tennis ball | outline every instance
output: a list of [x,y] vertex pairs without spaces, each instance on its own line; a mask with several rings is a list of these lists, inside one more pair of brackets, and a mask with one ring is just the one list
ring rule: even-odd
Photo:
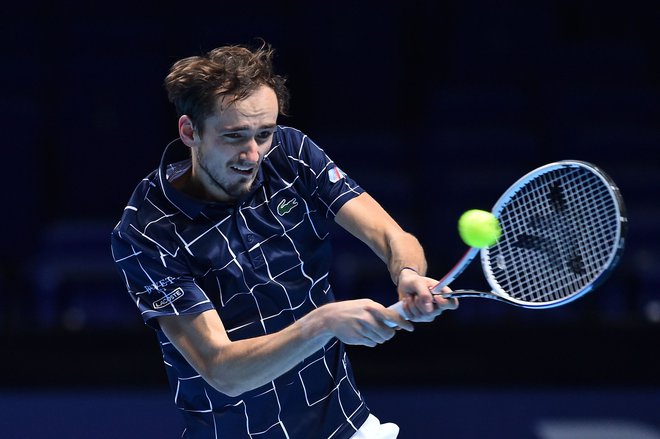
[[491,213],[483,210],[473,209],[463,213],[459,219],[458,224],[459,235],[466,244],[472,247],[479,248],[483,248],[491,246],[495,244],[501,235],[501,230],[498,219]]

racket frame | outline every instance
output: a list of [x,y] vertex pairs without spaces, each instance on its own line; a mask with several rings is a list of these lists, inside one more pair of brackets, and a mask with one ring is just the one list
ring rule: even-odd
[[[618,188],[611,178],[599,168],[590,163],[576,160],[564,160],[547,164],[533,170],[522,177],[507,189],[492,208],[493,215],[498,218],[500,213],[517,191],[540,174],[545,174],[556,169],[568,167],[589,169],[607,186],[617,208],[619,225],[615,239],[617,244],[609,259],[595,279],[580,290],[568,296],[549,302],[532,302],[519,300],[511,296],[498,285],[490,269],[489,258],[489,248],[470,248],[452,269],[430,291],[435,295],[440,295],[446,298],[457,298],[476,297],[493,299],[503,301],[513,305],[531,309],[545,309],[560,306],[573,301],[583,296],[597,287],[609,276],[618,263],[625,245],[625,236],[627,229],[627,219],[623,199]],[[467,267],[479,253],[483,272],[486,279],[492,289],[490,292],[460,289],[447,293],[442,292],[443,288],[455,280]]]

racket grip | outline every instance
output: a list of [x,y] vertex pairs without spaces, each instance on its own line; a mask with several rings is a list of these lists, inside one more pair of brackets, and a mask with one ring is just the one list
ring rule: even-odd
[[[389,306],[388,309],[390,309],[394,310],[401,315],[404,319],[408,320],[410,319],[405,310],[403,307],[403,301],[399,301]],[[392,322],[384,319],[384,323],[389,326],[393,328],[399,326]]]
[[[464,290],[455,291],[449,292],[440,292],[444,286],[441,282],[437,286],[432,289],[432,295],[441,295],[442,297],[449,298],[454,297],[454,294],[458,292],[463,292]],[[400,314],[405,320],[410,320],[410,317],[404,309],[402,301],[398,301],[387,308],[394,310]],[[384,323],[391,327],[399,326],[393,322],[386,320],[385,319]],[[460,297],[459,295],[455,297]]]

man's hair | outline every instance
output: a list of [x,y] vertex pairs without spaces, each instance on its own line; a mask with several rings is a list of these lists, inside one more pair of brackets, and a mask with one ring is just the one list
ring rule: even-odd
[[272,61],[274,49],[265,43],[260,48],[252,50],[246,47],[234,45],[216,48],[201,56],[194,56],[182,59],[173,64],[164,82],[170,100],[174,105],[179,116],[188,115],[200,136],[203,130],[203,121],[215,111],[218,99],[222,97],[227,99],[227,104],[242,100],[263,85],[272,88],[277,96],[279,113],[285,115],[288,107],[289,93],[285,85],[285,78],[274,73]]

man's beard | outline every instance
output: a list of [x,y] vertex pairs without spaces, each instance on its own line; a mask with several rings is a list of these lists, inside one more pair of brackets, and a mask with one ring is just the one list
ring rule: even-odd
[[240,179],[232,184],[223,180],[223,174],[216,169],[207,166],[204,155],[200,150],[197,154],[197,160],[201,169],[206,173],[210,181],[216,188],[221,190],[231,198],[235,200],[250,192],[254,180],[254,176],[249,177],[252,179],[248,182]]

